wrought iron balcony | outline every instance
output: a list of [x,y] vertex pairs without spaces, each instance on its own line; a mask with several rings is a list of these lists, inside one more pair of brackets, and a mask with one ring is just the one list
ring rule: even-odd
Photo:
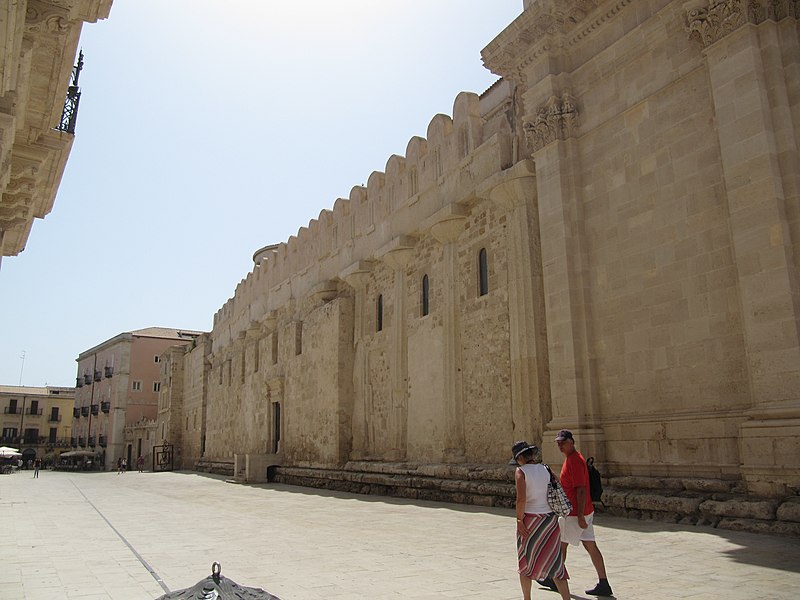
[[43,409],[38,409],[28,408],[25,413],[26,415],[35,416],[41,416],[43,413]]
[[87,417],[89,416],[90,408],[89,406],[85,406],[81,407],[81,412],[82,416]]
[[99,438],[99,445],[102,447],[106,447],[107,445],[107,436],[105,435],[100,435]]
[[74,448],[77,447],[77,438],[75,437],[71,437],[70,440],[70,446]]
[[110,401],[102,401],[100,405],[101,411],[105,413],[109,413],[110,411]]
[[5,407],[4,410],[4,414],[21,414],[21,408],[17,407]]
[[91,447],[95,447],[96,445],[96,436],[89,436],[88,439],[88,446]]
[[108,367],[104,367],[104,374],[106,378],[111,378],[113,375],[113,367],[107,366]]
[[60,122],[54,129],[74,135],[81,92],[78,84],[79,76],[83,66],[83,53],[80,51],[77,64],[73,66],[72,72],[71,83],[68,88]]
[[93,404],[91,405],[91,409],[90,411],[92,415],[97,416],[99,413],[99,405],[97,404]]
[[79,407],[75,407],[74,409],[73,407],[73,418],[78,419],[76,418],[80,418],[81,414],[81,410]]
[[48,417],[48,421],[52,423],[60,423],[63,417],[59,414],[56,415],[52,414]]
[[99,382],[97,381],[101,381],[102,377],[102,374],[100,370],[95,370],[94,373],[94,381]]
[[83,378],[82,376],[78,376],[77,378],[76,376],[76,387],[78,388],[82,388],[84,384]]
[[83,377],[84,379],[84,383],[87,385],[91,385],[92,383],[92,377],[90,374],[86,373]]
[[84,437],[83,436],[79,436],[78,439],[78,446],[80,447],[84,447],[86,446],[86,442]]

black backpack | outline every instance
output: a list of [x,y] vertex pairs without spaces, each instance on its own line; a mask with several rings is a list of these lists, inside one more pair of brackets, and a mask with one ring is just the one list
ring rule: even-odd
[[588,471],[590,494],[592,502],[598,502],[605,506],[602,500],[602,495],[603,491],[601,474],[594,465],[594,457],[589,457],[586,462]]

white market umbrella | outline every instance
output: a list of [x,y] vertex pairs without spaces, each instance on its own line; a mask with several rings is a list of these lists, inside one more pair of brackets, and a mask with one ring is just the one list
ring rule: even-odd
[[22,456],[18,449],[2,446],[0,449],[0,458],[10,458]]

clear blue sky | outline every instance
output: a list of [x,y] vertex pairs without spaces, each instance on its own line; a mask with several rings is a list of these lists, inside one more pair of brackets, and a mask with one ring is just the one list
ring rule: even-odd
[[78,354],[120,333],[156,325],[210,331],[214,314],[233,294],[238,283],[252,269],[252,252],[266,244],[283,242],[375,171],[383,171],[390,154],[403,155],[412,135],[425,136],[429,120],[437,113],[452,115],[453,100],[460,91],[482,92],[497,79],[481,65],[480,50],[522,12],[522,0],[408,0],[399,3],[374,0],[236,0],[115,0],[109,19],[84,26],[81,41],[86,64],[79,80],[82,92],[74,146],[51,215],[35,221],[25,252],[3,259],[0,271],[0,384],[74,386]]

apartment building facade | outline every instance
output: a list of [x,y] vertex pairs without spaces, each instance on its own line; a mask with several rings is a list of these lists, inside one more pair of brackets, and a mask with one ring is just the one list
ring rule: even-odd
[[60,452],[69,450],[71,446],[73,411],[75,396],[75,388],[50,386],[42,387],[20,386],[0,386],[0,404],[2,408],[0,445],[12,446],[20,450],[24,462],[38,458],[49,460],[55,460]]
[[140,455],[149,458],[155,441],[155,423],[161,386],[161,356],[167,348],[176,345],[190,344],[201,332],[157,327],[122,333],[80,354],[77,359],[78,369],[76,380],[74,419],[74,447],[94,451],[105,468],[113,468],[118,458],[125,458],[131,466]]

